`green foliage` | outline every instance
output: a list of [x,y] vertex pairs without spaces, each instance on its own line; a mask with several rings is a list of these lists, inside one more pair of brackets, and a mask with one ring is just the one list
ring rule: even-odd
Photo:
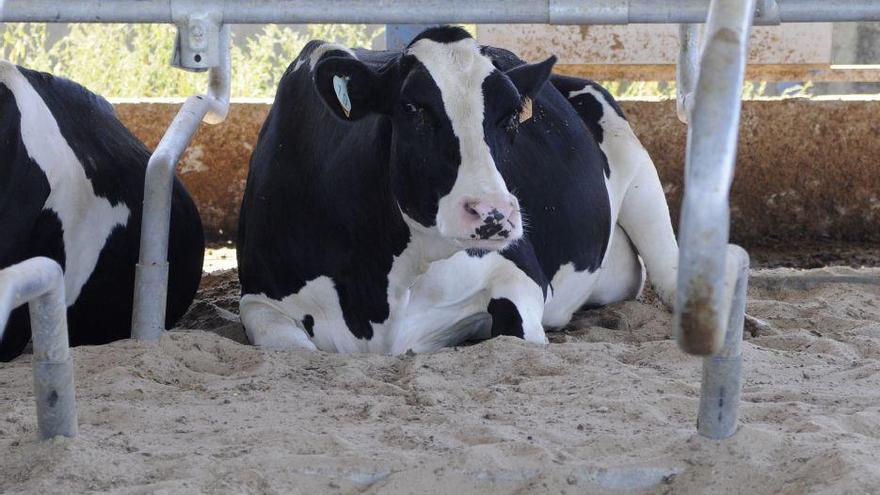
[[266,25],[259,34],[246,39],[243,47],[238,43],[234,43],[231,52],[233,71],[233,96],[256,97],[272,97],[282,74],[309,40],[320,39],[354,47],[370,47],[374,39],[384,34],[384,26],[350,25],[309,25],[305,34],[286,26]]
[[[204,91],[206,84],[206,75],[171,68],[169,62],[176,33],[174,26],[157,24],[72,24],[68,35],[54,43],[50,42],[45,24],[9,23],[2,32],[0,58],[34,69],[64,76],[83,84],[96,93],[113,97],[159,97],[186,96]],[[258,33],[243,40],[234,40],[231,52],[233,70],[232,93],[234,97],[273,97],[280,77],[308,41],[314,39],[333,41],[348,46],[371,46],[376,38],[384,33],[384,26],[366,25],[312,25],[297,29],[288,26],[266,25]],[[675,98],[675,83],[662,81],[607,81],[602,84],[616,97],[646,97]],[[759,98],[768,96],[767,82],[746,82],[743,93],[744,98]],[[812,84],[808,82],[785,90],[779,97],[810,96]],[[476,29],[475,25],[465,25],[465,29],[474,34]]]
[[636,98],[640,97],[663,98],[675,98],[676,94],[676,87],[674,82],[658,81],[605,81],[599,83],[604,87],[616,98]]
[[7,24],[2,34],[2,51],[0,51],[0,58],[22,65],[26,65],[36,70],[51,71],[54,67],[46,44],[47,34],[45,24],[27,24],[17,23],[15,24]]
[[[206,86],[206,75],[171,68],[169,62],[176,33],[174,26],[157,24],[72,24],[68,35],[55,43],[50,42],[45,24],[6,24],[0,49],[0,58],[37,70],[49,72],[80,82],[96,93],[116,97],[159,97],[186,96],[203,91]],[[350,46],[371,46],[374,39],[383,33],[384,26],[348,25],[309,25],[305,34],[287,26],[266,25],[259,33],[233,45],[231,52],[233,67],[232,91],[234,97],[273,97],[280,76],[310,39],[322,39]]]

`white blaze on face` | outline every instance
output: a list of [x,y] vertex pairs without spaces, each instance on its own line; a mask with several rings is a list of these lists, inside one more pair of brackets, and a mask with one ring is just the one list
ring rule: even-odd
[[[408,49],[408,54],[415,56],[427,69],[440,91],[445,110],[459,143],[461,160],[456,179],[450,193],[440,199],[436,222],[440,235],[466,240],[474,230],[462,215],[464,201],[492,197],[511,197],[512,202],[517,201],[510,194],[503,179],[497,169],[484,135],[484,103],[483,82],[495,69],[490,60],[481,54],[475,40],[470,38],[451,43],[440,43],[427,39],[419,40]],[[513,226],[509,236],[510,240],[518,238],[522,232],[521,222],[517,214],[512,222]]]

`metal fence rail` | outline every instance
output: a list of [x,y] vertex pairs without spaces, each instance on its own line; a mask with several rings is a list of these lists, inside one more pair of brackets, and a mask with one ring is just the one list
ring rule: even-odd
[[674,326],[678,341],[683,350],[692,354],[707,355],[717,351],[722,345],[731,299],[725,280],[727,268],[726,253],[729,234],[729,191],[732,181],[736,154],[742,90],[751,20],[755,0],[714,0],[704,35],[705,40],[689,117],[688,146],[685,169],[685,192],[683,200],[679,233],[680,255]]
[[64,281],[62,269],[55,261],[44,257],[36,257],[8,267],[0,272],[0,337],[6,326],[10,313],[19,306],[29,303],[33,350],[33,364],[34,386],[39,434],[41,439],[48,439],[60,435],[70,437],[77,436],[77,421],[73,365],[69,350]]
[[[840,3],[823,0],[454,0],[7,0],[0,2],[0,22],[175,23],[179,32],[175,64],[190,70],[211,70],[209,94],[188,99],[151,158],[145,185],[145,201],[132,336],[150,340],[158,338],[164,327],[168,271],[167,252],[171,189],[174,167],[203,119],[210,123],[222,121],[228,108],[229,82],[228,23],[525,23],[580,24],[683,23],[678,75],[679,91],[678,117],[689,123],[685,197],[680,228],[679,284],[674,321],[680,347],[687,352],[705,355],[704,394],[700,411],[700,434],[721,439],[734,433],[739,396],[740,366],[728,366],[739,357],[748,257],[740,248],[727,249],[729,222],[728,196],[735,162],[741,90],[749,32],[754,23],[880,21],[880,0],[849,0]],[[696,25],[707,22],[699,65]],[[719,383],[725,391],[723,411],[712,401]]]
[[721,439],[732,436],[736,430],[741,390],[743,329],[747,296],[749,261],[748,254],[740,247],[732,245],[727,249],[726,259],[728,268],[726,283],[729,289],[731,299],[729,312],[725,315],[726,327],[721,348],[713,354],[703,358],[702,379],[697,425],[698,433],[708,438]]
[[[5,0],[0,22],[90,22],[113,23],[176,23],[181,11],[220,12],[224,23],[232,24],[291,23],[517,23],[570,24],[701,23],[706,20],[711,0],[410,0],[406,1],[384,0],[63,0]],[[848,0],[841,2],[822,0],[759,0],[760,11],[754,23],[880,21],[880,3],[873,0]]]
[[[195,30],[202,33],[216,28],[220,38],[217,46],[218,66],[209,70],[209,88],[206,95],[192,96],[185,102],[149,160],[146,173],[143,212],[141,230],[139,262],[136,267],[135,289],[132,320],[132,337],[141,340],[158,340],[165,328],[168,277],[169,275],[168,250],[173,181],[177,164],[203,120],[210,124],[221,123],[226,117],[229,106],[231,70],[229,52],[229,28],[218,24],[210,25]],[[182,49],[178,60],[185,59],[197,64],[213,54],[202,54],[198,49],[208,45],[192,43],[190,52],[195,54],[190,57],[183,55],[188,52]],[[200,57],[197,62],[193,57]]]

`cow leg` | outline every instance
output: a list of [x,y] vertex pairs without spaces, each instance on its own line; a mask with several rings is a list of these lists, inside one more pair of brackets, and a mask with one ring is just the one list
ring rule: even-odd
[[584,304],[588,307],[601,306],[637,297],[643,287],[645,279],[645,270],[626,233],[618,224],[615,229],[608,252],[604,260],[593,289]]
[[608,161],[610,172],[608,184],[612,210],[612,219],[620,225],[629,237],[643,260],[647,269],[649,281],[665,304],[671,307],[674,298],[677,275],[678,247],[672,227],[667,202],[654,164],[609,94],[590,81],[554,76],[553,83],[572,103],[595,137]]
[[678,245],[672,228],[668,206],[656,169],[646,151],[639,145],[640,152],[635,154],[637,168],[625,190],[619,212],[618,223],[630,238],[644,261],[648,274],[648,279],[662,301],[669,307],[673,305],[677,280],[678,252]]
[[541,323],[543,313],[544,295],[542,287],[508,256],[516,259],[527,258],[531,250],[524,249],[524,242],[512,247],[503,255],[496,252],[475,256],[460,252],[447,259],[434,262],[412,289],[411,296],[404,312],[396,319],[389,344],[390,354],[398,354],[411,350],[415,352],[429,352],[472,339],[482,339],[498,335],[514,335],[531,342],[544,343],[548,342]]
[[489,296],[488,312],[493,316],[492,336],[505,335],[513,335],[530,342],[544,344],[548,342],[542,323],[544,307],[544,295],[540,286],[518,267],[509,261],[505,260],[493,272],[490,276],[487,289]]
[[241,321],[244,326],[249,340],[256,346],[274,349],[294,349],[299,348],[311,350],[318,350],[308,335],[297,322],[271,305],[261,301],[262,296],[245,295],[242,299],[240,306]]

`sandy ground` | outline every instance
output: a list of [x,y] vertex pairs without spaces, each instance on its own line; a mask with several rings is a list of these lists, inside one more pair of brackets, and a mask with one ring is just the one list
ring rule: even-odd
[[236,319],[237,285],[232,269],[207,275],[198,299],[182,325],[203,330],[171,331],[156,345],[124,341],[105,346],[75,348],[80,434],[78,438],[37,442],[29,355],[0,367],[0,493],[388,493],[392,494],[623,493],[880,493],[880,268],[762,269],[753,271],[748,312],[770,326],[747,336],[744,348],[746,374],[739,432],[721,443],[697,437],[694,427],[699,391],[700,359],[684,356],[666,334],[671,316],[648,298],[584,313],[545,348],[507,337],[426,355],[382,356],[267,351],[235,342],[243,337]]

